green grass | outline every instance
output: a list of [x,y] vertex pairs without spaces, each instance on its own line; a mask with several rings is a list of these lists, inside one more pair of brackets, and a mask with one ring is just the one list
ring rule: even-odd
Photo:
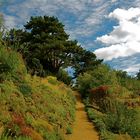
[[130,109],[125,106],[121,103],[118,103],[114,109],[114,110],[111,111],[110,109],[105,113],[106,112],[102,113],[100,112],[95,109],[89,108],[87,106],[87,111],[89,118],[95,125],[100,134],[100,138],[104,140],[115,140],[120,138],[121,139],[127,139],[125,138],[132,139],[136,139],[140,138],[140,123],[139,119],[140,115],[140,110],[138,109]]
[[[30,77],[31,78],[28,84],[30,87],[32,91],[32,93],[23,93],[11,80],[10,82],[6,81],[2,83],[1,82],[0,88],[1,92],[0,97],[1,103],[0,101],[1,110],[0,115],[0,119],[4,128],[5,131],[10,128],[11,132],[10,133],[14,134],[14,136],[20,137],[20,134],[24,135],[28,134],[32,137],[31,133],[37,133],[35,134],[44,139],[45,139],[46,135],[46,131],[49,134],[48,137],[52,137],[52,140],[59,139],[60,136],[53,132],[56,132],[56,128],[62,130],[67,134],[68,128],[66,127],[74,121],[75,107],[75,101],[73,93],[74,92],[60,82],[56,81],[57,84],[53,84],[49,82],[46,82],[49,80],[45,79],[41,79],[37,77],[33,79]],[[25,128],[30,132],[22,132],[22,129],[26,129]],[[40,82],[37,81],[40,80]],[[28,79],[29,81],[29,76]],[[51,78],[50,76],[49,79]]]
[[55,77],[50,76],[44,79],[36,76],[32,76],[27,74],[25,66],[23,61],[20,55],[14,51],[5,49],[1,47],[0,50],[0,105],[1,109],[0,114],[0,134],[1,140],[28,140],[32,139],[43,140],[47,139],[54,140],[63,140],[63,136],[67,131],[67,127],[74,121],[75,111],[75,100],[73,92],[71,89],[61,82],[57,81]]

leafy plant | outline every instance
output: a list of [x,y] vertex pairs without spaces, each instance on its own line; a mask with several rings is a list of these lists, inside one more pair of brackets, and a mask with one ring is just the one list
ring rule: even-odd
[[24,83],[22,84],[20,84],[19,87],[20,92],[24,94],[22,95],[28,95],[32,93],[32,89],[31,88],[28,84]]
[[140,136],[140,127],[137,123],[136,121],[137,117],[136,119],[137,114],[136,113],[133,109],[129,109],[125,106],[123,104],[119,103],[120,104],[116,104],[115,109],[112,113],[110,110],[107,114],[107,115],[104,120],[105,124],[106,124],[107,130],[111,131],[111,132],[119,134],[123,134],[127,133],[133,137],[133,138],[138,137]]
[[66,134],[72,134],[72,127],[68,125],[66,129]]
[[61,69],[60,69],[57,75],[57,79],[60,81],[64,82],[66,85],[70,85],[72,81],[72,77],[68,75],[68,74],[65,70]]

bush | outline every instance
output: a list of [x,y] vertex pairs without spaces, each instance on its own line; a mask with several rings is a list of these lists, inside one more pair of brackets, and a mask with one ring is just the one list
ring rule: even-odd
[[104,85],[117,85],[118,83],[116,75],[117,74],[106,65],[102,65],[104,64],[100,65],[91,71],[89,71],[87,72],[82,75],[80,75],[77,79],[77,87],[80,92],[85,97],[87,97],[89,95],[89,91],[90,89],[98,87]]
[[103,120],[103,114],[98,114],[95,110],[88,108],[87,111],[89,119],[94,123],[98,131],[101,133],[101,132],[106,130],[106,128],[105,124]]
[[5,47],[0,47],[0,80],[2,81],[8,79],[10,79],[16,75],[16,76],[21,75],[25,75],[26,71],[26,69],[23,61],[20,55],[17,53],[9,49],[3,48]]
[[77,80],[77,83],[76,84],[78,89],[82,95],[83,97],[87,97],[89,92],[87,91],[93,87],[92,79],[92,75],[88,74],[89,73],[84,73],[84,75],[80,75]]
[[114,104],[115,106],[113,107],[115,107],[113,112],[109,110],[107,113],[106,118],[105,116],[104,120],[107,130],[112,132],[116,134],[123,134],[127,133],[134,138],[140,136],[140,126],[137,124],[136,119],[137,119],[136,116],[137,116],[136,112],[132,109],[128,109],[127,107],[120,103],[116,103],[118,104]]
[[103,112],[107,112],[110,108],[111,110],[113,109],[114,99],[112,103],[112,100],[111,96],[112,96],[114,95],[110,94],[109,90],[109,86],[104,85],[106,86],[104,86],[100,86],[96,88],[90,90],[89,99],[89,103],[92,105],[96,104],[99,108],[100,111]]
[[29,58],[27,61],[28,65],[27,66],[28,72],[32,75],[37,75],[43,77],[47,76],[45,74],[45,70],[43,68],[42,64],[41,64],[39,59],[35,58]]
[[65,71],[66,70],[60,69],[57,75],[57,79],[60,81],[64,82],[66,85],[70,85],[72,80],[72,77],[68,75],[69,74]]
[[[122,103],[108,96],[106,96],[107,93],[102,91],[102,94],[100,96],[102,95],[103,98],[97,98],[95,95],[96,99],[95,100],[99,107],[100,111],[104,113],[104,115],[99,115],[96,110],[92,109],[87,109],[88,115],[90,120],[91,120],[95,123],[96,127],[99,131],[101,135],[101,137],[105,137],[108,139],[106,140],[111,139],[108,137],[114,137],[114,140],[115,140],[116,136],[114,134],[120,135],[118,134],[123,134],[123,135],[127,133],[129,135],[133,138],[139,138],[140,136],[140,123],[138,123],[138,116],[137,112],[133,109],[130,109]],[[110,132],[111,133],[113,134],[110,135]],[[101,91],[100,87],[98,90],[100,89]],[[109,135],[108,133],[109,132]]]
[[28,95],[32,93],[32,89],[31,88],[27,83],[24,83],[22,84],[19,85],[19,90],[22,94],[23,92],[23,95]]
[[[16,81],[16,83],[12,81],[3,81],[0,85],[0,105],[1,109],[0,114],[0,129],[2,125],[6,131],[4,136],[5,140],[8,135],[8,139],[15,140],[17,139],[15,137],[29,136],[31,139],[35,138],[38,140],[46,139],[55,140],[62,140],[64,133],[68,130],[67,126],[72,123],[74,119],[75,109],[75,98],[73,94],[73,91],[62,83],[56,80],[56,78],[52,77],[45,78],[43,79],[36,76],[32,77],[27,75],[26,76],[23,81]],[[13,116],[15,112],[18,114]],[[60,129],[60,132],[56,131]],[[61,135],[61,131],[63,132]]]
[[66,129],[66,134],[72,134],[72,127],[68,125]]
[[49,83],[53,85],[57,85],[59,83],[56,77],[50,76],[48,76],[47,79]]

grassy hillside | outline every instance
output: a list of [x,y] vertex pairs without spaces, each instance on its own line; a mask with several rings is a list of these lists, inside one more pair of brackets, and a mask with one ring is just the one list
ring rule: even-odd
[[40,78],[40,77],[28,75],[23,61],[21,55],[9,49],[6,49],[2,47],[0,49],[0,111],[0,139],[3,140],[62,140],[64,135],[64,134],[68,132],[74,119],[75,109],[75,99],[72,90],[64,85],[63,83],[57,81],[55,77]]
[[[84,100],[89,118],[96,126],[96,127],[99,132],[101,140],[140,140],[140,80],[134,77],[128,76],[126,72],[114,70],[102,63],[102,60],[97,60],[95,54],[82,48],[77,41],[69,40],[69,35],[65,34],[63,23],[62,25],[56,17],[31,17],[31,20],[25,26],[24,30],[13,29],[6,33],[0,31],[0,140],[64,140],[65,134],[71,133],[72,129],[71,127],[75,117],[75,98],[72,90],[63,83],[70,85],[72,79],[64,69],[70,67],[74,69],[74,75],[76,78],[74,88],[80,92]],[[54,75],[58,78],[50,76],[45,77],[48,75]],[[58,81],[58,79],[64,82],[64,83]],[[81,134],[81,129],[79,131]]]

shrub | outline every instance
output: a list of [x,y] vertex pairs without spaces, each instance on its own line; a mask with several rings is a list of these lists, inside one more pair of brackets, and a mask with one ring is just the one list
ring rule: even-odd
[[25,75],[26,71],[26,69],[23,61],[20,55],[17,53],[9,49],[3,48],[5,47],[0,47],[0,80],[2,81],[7,79],[11,79],[13,76],[19,74],[17,75],[23,74],[21,75]]
[[102,114],[98,114],[97,111],[95,114],[95,110],[88,108],[87,111],[89,119],[96,125],[97,130],[101,133],[101,132],[106,130],[106,128],[105,124],[103,120],[103,115]]
[[98,87],[104,85],[117,85],[118,83],[116,75],[117,74],[106,65],[102,64],[103,65],[100,65],[91,71],[89,71],[85,73],[82,75],[81,75],[77,78],[77,82],[76,84],[78,89],[82,94],[85,98],[86,97],[89,95],[89,91],[90,89]]
[[82,95],[83,97],[87,97],[88,95],[88,90],[92,88],[93,86],[92,79],[92,75],[88,74],[89,73],[85,73],[82,75],[78,76],[77,83],[76,84],[78,89]]
[[22,84],[19,85],[19,90],[22,94],[23,92],[23,95],[28,95],[32,93],[32,89],[31,88],[28,84],[24,83]]
[[[96,110],[88,108],[87,110],[90,121],[91,119],[95,124],[97,129],[100,131],[101,137],[106,137],[107,140],[110,139],[111,139],[115,140],[118,136],[117,137],[113,134],[123,134],[123,135],[127,133],[129,135],[133,138],[139,138],[140,136],[140,123],[138,123],[138,116],[137,112],[133,109],[130,109],[122,103],[108,96],[107,98],[106,93],[103,93],[102,91],[103,96],[102,94],[103,99],[96,97],[96,100],[100,100],[95,102],[99,105],[100,109],[104,114],[105,115],[99,115]],[[98,89],[94,90],[95,91]],[[112,133],[111,135],[109,134]],[[122,136],[121,138],[123,139]]]
[[[0,48],[0,105],[1,109],[0,114],[0,125],[2,122],[3,129],[2,131],[0,126],[0,135],[2,135],[2,139],[15,140],[22,140],[26,139],[39,140],[47,139],[54,140],[62,140],[63,138],[62,134],[66,132],[68,124],[72,123],[74,119],[75,106],[75,102],[74,98],[73,91],[62,83],[58,81],[56,77],[50,76],[44,79],[36,76],[31,76],[26,73],[26,69],[24,65],[23,61],[20,55],[9,49],[4,48]],[[56,131],[60,128],[60,131]]]
[[116,104],[115,105],[115,109],[112,113],[112,111],[108,111],[108,112],[105,118],[104,119],[104,120],[107,130],[117,134],[123,134],[127,133],[133,137],[133,138],[138,137],[140,136],[140,126],[137,124],[136,119],[137,119],[136,116],[137,116],[136,112],[132,109],[128,109],[127,107],[120,103]]
[[48,75],[47,79],[49,83],[53,85],[57,85],[58,83],[57,79],[55,78],[57,77],[49,76]]
[[72,134],[72,127],[68,125],[66,129],[66,134]]
[[66,85],[70,85],[72,80],[72,77],[68,75],[69,74],[65,71],[66,70],[60,69],[57,75],[57,79],[60,81],[64,82]]
[[92,99],[99,100],[106,98],[108,95],[109,97],[108,91],[109,87],[107,86],[100,86],[96,88],[90,90],[90,94],[91,93],[89,97]]
[[96,88],[90,90],[89,99],[89,103],[92,105],[94,105],[94,103],[99,107],[100,111],[105,112],[109,109],[113,109],[112,105],[113,105],[114,102],[111,101],[113,100],[109,97],[112,96],[109,92],[109,86],[100,86]]

